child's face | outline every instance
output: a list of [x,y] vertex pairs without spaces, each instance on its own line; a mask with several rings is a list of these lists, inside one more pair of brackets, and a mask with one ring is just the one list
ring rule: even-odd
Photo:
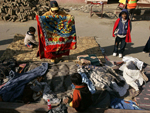
[[30,32],[31,34],[35,34],[35,32]]
[[122,16],[123,19],[126,19],[127,18],[127,14],[125,13],[123,13]]

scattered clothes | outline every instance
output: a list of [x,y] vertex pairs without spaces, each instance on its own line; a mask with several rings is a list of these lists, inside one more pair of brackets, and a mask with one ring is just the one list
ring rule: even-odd
[[[128,89],[129,89],[129,86],[126,82],[125,85],[122,87],[118,86],[116,82],[112,81],[111,83],[112,85],[112,89],[119,93],[120,97],[124,96],[126,94]],[[123,77],[120,76],[121,79],[124,80]]]
[[134,88],[130,87],[127,91],[127,92],[122,98],[127,101],[134,100],[135,100],[135,97],[138,96],[141,91],[141,87],[137,92]]
[[150,36],[143,50],[145,52],[150,52]]
[[35,62],[33,63],[29,63],[28,68],[28,70],[26,71],[30,71],[42,65],[41,64],[40,62]]
[[24,90],[20,99],[22,102],[23,100],[23,103],[27,104],[31,102],[34,102],[34,97],[33,99],[34,92],[30,87],[29,83],[28,85],[25,86]]
[[99,69],[96,70],[91,72],[90,77],[93,82],[94,82],[94,86],[98,87],[102,89],[106,89],[109,88],[110,85],[112,80],[114,79],[111,77],[112,76],[105,74],[107,73],[103,71],[105,70],[97,70]]
[[18,68],[16,68],[16,72],[19,73],[23,73],[27,71],[26,69],[25,71],[25,67],[28,65],[25,63],[24,64],[20,64]]
[[84,74],[84,70],[82,68],[78,68],[77,70],[79,74],[80,74],[82,78],[82,82],[87,84],[87,85],[89,89],[89,90],[92,94],[95,93],[96,90],[95,87],[89,78],[87,76],[85,72]]
[[4,79],[8,78],[6,77],[9,76],[9,72],[12,70],[15,71],[15,67],[17,64],[16,60],[12,58],[10,59],[5,59],[0,62],[0,84],[1,86],[4,82]]
[[62,99],[57,98],[57,96],[53,94],[43,94],[43,98],[45,101],[46,103],[48,99],[49,101],[50,99],[51,104],[58,104],[56,105],[60,104],[61,100]]
[[150,65],[149,65],[145,63],[144,62],[143,71],[144,73],[148,79],[147,83],[149,80],[150,82]]
[[126,62],[131,61],[135,62],[134,63],[141,72],[144,62],[140,61],[139,59],[128,56],[124,56],[126,57],[123,57],[122,61]]
[[93,65],[98,66],[102,65],[102,61],[101,63],[100,59],[97,58],[96,55],[79,55],[78,57],[77,55],[77,60],[75,62],[80,65]]
[[[89,86],[88,87],[92,94],[96,91],[97,88],[98,90],[101,89],[101,90],[104,89],[112,92],[113,88],[111,87],[113,86],[111,82],[113,81],[119,86],[117,87],[121,86],[119,87],[124,87],[125,83],[125,81],[121,79],[117,73],[115,73],[115,72],[112,68],[105,66],[101,67],[85,66],[80,66],[78,67],[78,71],[81,75],[84,83],[85,83]],[[115,89],[114,91],[116,91]]]
[[52,91],[55,92],[64,92],[68,90],[71,90],[72,89],[71,86],[72,83],[70,79],[70,75],[68,74],[73,73],[77,71],[72,68],[75,67],[70,65],[64,64],[60,64],[56,65],[55,64],[48,66],[51,68],[49,69],[48,70],[48,71],[46,75],[45,82],[47,82],[49,86],[50,86]]
[[28,83],[37,77],[42,76],[45,74],[48,68],[48,63],[42,63],[42,66],[40,66],[28,72],[20,74],[16,73],[15,72],[15,76],[10,80],[1,88],[0,89],[0,95],[1,95],[4,102],[12,102],[17,98],[22,95],[24,89],[26,84]]
[[100,91],[96,91],[92,96],[93,104],[92,102],[91,108],[109,108],[110,104],[110,100],[111,98],[109,93],[107,92],[109,91],[103,90],[98,90]]
[[47,94],[52,92],[50,89],[50,88],[46,82],[38,82],[37,79],[34,80],[28,84],[31,84],[30,88],[35,92],[33,96],[34,98],[34,100],[36,100],[40,98],[43,94]]
[[142,72],[141,74],[140,70],[138,70],[134,62],[130,60],[131,61],[127,61],[123,69],[123,76],[126,81],[126,83],[133,87],[136,91],[140,89],[138,87],[142,85],[143,85],[144,80],[143,77]]
[[99,66],[89,65],[82,66],[80,65],[76,65],[80,68],[85,68],[89,70],[97,69],[101,68]]
[[68,109],[65,104],[61,104],[59,107],[55,108],[52,109],[47,112],[48,113],[68,113],[67,109]]
[[46,82],[39,82],[36,80],[33,81],[28,84],[32,84],[30,88],[36,92],[43,91],[44,94],[50,93],[51,92],[50,88]]
[[142,86],[143,89],[141,93],[136,97],[135,96],[136,101],[140,108],[147,110],[150,110],[150,82],[147,82],[146,84]]
[[141,110],[136,104],[136,103],[130,100],[131,101],[126,101],[122,99],[118,98],[115,98],[111,100],[111,108],[116,109],[122,109],[135,110]]

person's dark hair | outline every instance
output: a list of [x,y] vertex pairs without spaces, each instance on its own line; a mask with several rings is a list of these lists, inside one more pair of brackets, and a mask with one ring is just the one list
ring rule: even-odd
[[122,14],[120,15],[125,14],[127,15],[127,12],[124,11],[120,13]]
[[71,79],[72,83],[74,83],[76,85],[81,85],[82,83],[82,78],[80,74],[76,73],[75,73],[71,75]]
[[[60,9],[58,4],[57,1],[50,1],[50,5],[51,9],[52,12],[58,13],[58,12]],[[56,10],[52,10],[52,8],[57,8],[57,10],[55,9]]]
[[37,30],[33,27],[29,27],[29,32],[35,32]]
[[50,1],[50,7],[59,7],[58,3],[56,2],[58,1]]

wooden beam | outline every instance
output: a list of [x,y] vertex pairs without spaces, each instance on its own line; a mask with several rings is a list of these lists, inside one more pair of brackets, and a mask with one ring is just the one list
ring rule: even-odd
[[[37,103],[33,104],[34,103],[30,104],[15,103],[1,102],[0,103],[0,113],[45,113],[47,110],[48,112],[47,105],[35,104]],[[114,109],[89,109],[86,111],[81,113],[142,113],[140,112],[145,113],[150,113],[150,111],[146,110],[130,110]],[[68,113],[78,113],[75,111],[76,110],[70,107],[68,107]]]
[[150,4],[138,3],[136,4],[140,7],[150,7]]

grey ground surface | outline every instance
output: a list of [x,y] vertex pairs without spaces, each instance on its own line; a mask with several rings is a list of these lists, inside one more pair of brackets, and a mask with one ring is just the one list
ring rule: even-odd
[[[117,61],[121,61],[121,58],[115,57],[112,56],[113,49],[115,38],[112,37],[112,33],[113,25],[116,19],[110,19],[105,17],[103,18],[98,17],[100,16],[95,15],[94,14],[92,18],[89,17],[89,13],[85,13],[78,11],[71,11],[69,13],[75,16],[76,26],[77,36],[95,36],[97,40],[97,41],[101,46],[101,47],[105,49],[106,54],[110,60]],[[124,55],[128,55],[134,57],[135,57],[149,64],[150,64],[150,58],[148,54],[149,53],[142,53],[143,48],[145,45],[150,35],[149,31],[150,21],[144,20],[140,21],[133,21],[132,24],[132,31],[131,35],[132,39],[132,43],[127,44],[126,50],[124,53]],[[32,26],[37,27],[36,20],[32,20],[34,21],[30,21],[22,23],[17,22],[13,23],[14,22],[8,22],[0,21],[0,56],[4,52],[7,46],[12,42],[13,38],[14,35],[18,33],[19,34],[25,34],[29,27]],[[117,4],[112,4],[110,9],[112,10],[113,8],[117,7]],[[108,9],[109,5],[105,7]]]

